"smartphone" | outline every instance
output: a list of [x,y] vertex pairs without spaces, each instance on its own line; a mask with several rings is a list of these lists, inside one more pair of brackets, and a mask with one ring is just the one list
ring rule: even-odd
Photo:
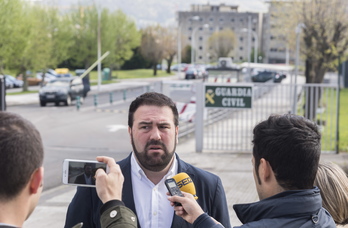
[[106,164],[100,162],[88,160],[65,159],[63,163],[63,167],[62,178],[63,184],[82,186],[89,187],[95,187],[95,173],[97,169],[101,168],[108,173],[108,168]]
[[[184,197],[184,196],[181,191],[176,182],[173,178],[170,178],[165,180],[165,184],[169,192],[173,197],[173,195],[177,195],[183,197]],[[179,203],[175,202],[176,207],[177,206],[181,206],[181,203]]]

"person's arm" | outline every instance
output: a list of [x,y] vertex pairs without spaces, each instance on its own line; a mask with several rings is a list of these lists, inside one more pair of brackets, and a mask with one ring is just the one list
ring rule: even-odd
[[109,173],[105,173],[104,169],[98,169],[95,176],[96,178],[96,190],[99,197],[103,204],[100,211],[101,216],[100,221],[102,228],[121,228],[125,227],[130,228],[137,228],[137,219],[135,215],[131,210],[127,208],[121,200],[122,198],[122,191],[124,178],[121,171],[119,165],[115,163],[114,159],[109,157],[97,157],[97,161],[106,163],[109,168]]
[[[194,225],[194,227],[201,227],[212,228],[223,227],[222,225],[205,213],[204,212],[200,206],[191,194],[185,192],[181,192],[184,194],[184,197],[176,196],[169,196],[168,199],[171,203],[172,206],[174,206],[175,214],[181,217],[188,222]],[[174,202],[182,203],[180,204],[183,206],[175,206]]]

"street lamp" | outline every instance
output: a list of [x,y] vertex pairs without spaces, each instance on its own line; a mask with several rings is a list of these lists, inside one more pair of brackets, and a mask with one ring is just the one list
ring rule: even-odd
[[300,40],[300,34],[302,30],[302,28],[305,28],[305,26],[303,23],[299,23],[296,27],[295,31],[296,35],[296,51],[295,68],[295,74],[294,91],[294,95],[293,108],[292,113],[296,115],[297,109],[296,111],[297,101],[297,80],[298,72],[299,58]]

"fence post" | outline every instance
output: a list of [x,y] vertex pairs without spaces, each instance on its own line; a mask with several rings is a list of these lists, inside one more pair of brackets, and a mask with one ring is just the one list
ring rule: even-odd
[[113,92],[110,92],[109,95],[110,100],[110,104],[114,103],[113,102]]
[[196,85],[196,104],[195,123],[196,152],[201,153],[202,153],[203,149],[203,141],[204,121],[204,101],[205,97],[204,90],[204,83],[199,81]]
[[5,80],[4,76],[0,75],[0,111],[6,111],[6,100],[5,95],[6,97],[6,91]]
[[126,101],[127,91],[128,90],[123,90],[123,100]]
[[76,99],[76,105],[77,111],[79,111],[81,102],[80,101],[80,96],[77,96]]
[[98,105],[98,95],[96,94],[94,94],[94,106],[97,107]]

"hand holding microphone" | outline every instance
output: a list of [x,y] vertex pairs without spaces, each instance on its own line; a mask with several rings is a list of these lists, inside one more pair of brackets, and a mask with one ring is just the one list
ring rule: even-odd
[[195,199],[197,200],[198,198],[196,195],[196,191],[195,186],[192,180],[187,173],[182,172],[174,176],[173,178],[176,182],[181,191],[186,192],[192,194]]
[[178,187],[180,188],[180,191],[183,191],[183,196],[185,197],[175,195],[168,197],[168,199],[171,203],[172,206],[175,206],[174,209],[176,214],[192,224],[200,215],[204,213],[204,212],[200,206],[195,200],[199,198],[196,195],[196,190],[193,182],[191,178],[185,173],[180,173],[176,175],[172,178],[176,181]]

